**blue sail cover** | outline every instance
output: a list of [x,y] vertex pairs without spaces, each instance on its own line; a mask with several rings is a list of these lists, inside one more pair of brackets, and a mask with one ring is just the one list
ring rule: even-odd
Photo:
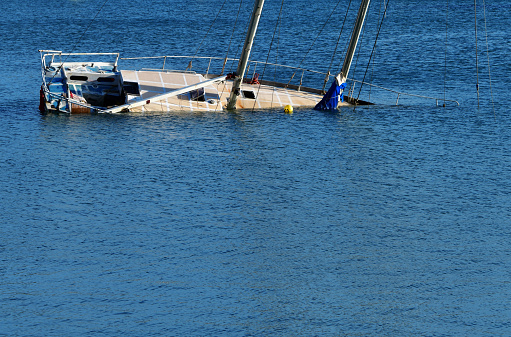
[[337,109],[338,103],[343,101],[343,91],[346,86],[346,82],[338,83],[340,82],[336,76],[335,80],[332,84],[330,88],[319,103],[313,108],[316,110],[326,110]]

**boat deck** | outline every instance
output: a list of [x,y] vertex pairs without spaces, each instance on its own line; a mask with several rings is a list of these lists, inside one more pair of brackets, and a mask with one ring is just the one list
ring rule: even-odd
[[[129,70],[122,70],[121,72],[125,85],[138,84],[138,92],[128,94],[128,103],[130,104],[142,101],[149,101],[156,96],[191,85],[206,81],[205,76],[192,72],[178,72],[143,70],[139,71]],[[220,111],[224,109],[230,94],[233,82],[229,80],[211,84],[201,89],[172,97],[168,97],[130,110],[135,111],[170,111],[177,110]],[[237,109],[268,108],[283,107],[287,105],[307,107],[311,107],[321,100],[322,96],[318,94],[305,91],[300,91],[263,84],[255,84],[243,83],[237,103]],[[207,78],[214,78],[216,75],[208,75]]]

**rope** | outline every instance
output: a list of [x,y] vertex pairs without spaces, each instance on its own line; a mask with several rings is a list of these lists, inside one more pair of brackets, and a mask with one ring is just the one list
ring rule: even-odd
[[477,0],[474,0],[474,4],[475,32],[475,43],[476,63],[476,81],[477,79],[476,88],[477,93],[478,109],[480,105],[479,100],[479,78],[478,71],[479,73],[478,66],[478,54],[477,35]]
[[369,62],[366,68],[362,82],[360,86],[356,101],[358,101],[363,85],[372,57],[373,57],[379,35],[385,18],[386,18],[386,14],[388,6],[390,0],[388,0],[384,8],[383,16],[380,22],[378,29],[370,56]]
[[492,108],[495,121],[496,119],[495,110],[493,94],[492,88],[491,71],[490,67],[489,50],[488,41],[487,26],[486,22],[487,22],[486,18],[485,1],[483,0],[483,8],[485,27],[486,49],[487,54],[488,68],[488,72],[490,89]]

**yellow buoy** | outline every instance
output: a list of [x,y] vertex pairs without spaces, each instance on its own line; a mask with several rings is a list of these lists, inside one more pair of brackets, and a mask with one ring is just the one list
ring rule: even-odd
[[284,112],[287,114],[292,114],[293,112],[293,107],[290,105],[286,105],[284,108]]

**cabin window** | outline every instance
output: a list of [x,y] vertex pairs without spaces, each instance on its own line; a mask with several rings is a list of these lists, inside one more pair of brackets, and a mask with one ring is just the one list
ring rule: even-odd
[[113,77],[100,77],[96,80],[99,82],[115,82],[115,78]]
[[246,98],[251,99],[255,99],[256,97],[254,92],[253,91],[243,90],[242,89],[243,97]]
[[123,86],[124,91],[128,94],[133,95],[140,96],[139,84],[136,82],[132,82],[124,81]]
[[71,77],[70,75],[70,80],[77,81],[87,81],[88,79],[88,77],[87,76],[73,75]]

